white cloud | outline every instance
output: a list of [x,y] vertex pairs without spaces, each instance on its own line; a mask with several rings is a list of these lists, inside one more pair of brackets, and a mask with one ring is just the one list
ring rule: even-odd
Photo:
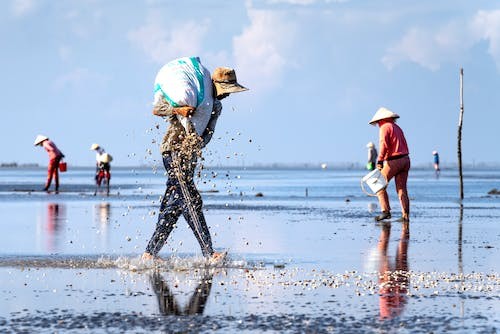
[[128,33],[128,37],[130,41],[145,52],[152,61],[162,64],[169,60],[183,56],[196,55],[200,52],[202,43],[208,30],[209,21],[195,22],[197,21],[173,22],[172,27],[167,27],[162,24],[165,20],[158,16],[152,15],[146,24]]
[[439,63],[436,58],[435,48],[435,44],[430,33],[415,28],[407,32],[400,42],[396,45],[389,48],[386,55],[382,59],[382,61],[387,68],[392,69],[400,63],[404,61],[409,61],[417,63],[424,67],[434,70],[439,69]]
[[[249,3],[248,14],[251,22],[240,35],[233,37],[232,50],[214,50],[210,51],[202,48],[212,23],[208,20],[200,21],[188,21],[170,22],[168,27],[163,17],[155,13],[150,14],[144,25],[128,32],[128,38],[131,43],[142,51],[154,62],[162,64],[169,60],[182,56],[197,55],[202,56],[203,63],[208,66],[234,66],[237,70],[238,77],[247,85],[261,89],[266,89],[277,85],[281,80],[282,75],[287,66],[291,66],[292,62],[289,57],[296,29],[295,24],[285,15],[278,11],[256,10]],[[232,36],[228,34],[228,39]]]
[[98,7],[101,4],[97,3],[91,5],[87,2],[93,2],[90,0],[85,3],[81,2],[82,6],[75,5],[66,7],[63,7],[66,9],[60,17],[65,20],[65,29],[72,32],[77,37],[81,39],[91,39],[102,34],[103,29],[109,29],[105,24],[112,24],[113,18],[106,17],[103,13],[102,9]]
[[219,50],[221,51],[211,52],[205,52],[201,60],[202,62],[209,70],[219,66],[231,66],[232,62],[230,55],[229,55],[227,50]]
[[409,61],[434,71],[439,69],[441,65],[446,62],[459,62],[467,51],[476,44],[482,40],[487,40],[489,43],[489,53],[495,60],[500,71],[500,10],[494,11],[478,11],[475,16],[464,22],[454,21],[435,29],[427,28],[412,28],[403,36],[401,40],[394,45],[388,48],[386,53],[381,60],[387,68],[391,69],[403,62]]
[[234,55],[239,77],[244,78],[249,87],[259,87],[259,89],[267,89],[278,84],[285,69],[293,63],[289,58],[290,51],[293,44],[296,27],[292,21],[279,13],[270,11],[249,9],[248,12],[251,22],[250,26],[246,28],[240,36],[234,37],[233,41]]
[[480,39],[481,38],[489,41],[489,53],[495,61],[498,69],[500,72],[500,10],[493,11],[479,11],[475,16],[472,21],[471,26],[472,31],[478,35]]
[[69,88],[81,89],[85,87],[96,87],[102,85],[108,81],[107,77],[99,73],[93,72],[86,68],[76,68],[71,71],[60,76],[54,81],[53,88],[58,91],[65,91]]
[[24,16],[30,12],[31,12],[36,8],[36,4],[35,0],[13,0],[11,6],[12,13],[17,17],[21,17]]

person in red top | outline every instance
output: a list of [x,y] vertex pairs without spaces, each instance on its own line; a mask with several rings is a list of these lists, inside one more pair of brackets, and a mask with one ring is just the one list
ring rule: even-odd
[[[403,131],[395,122],[399,115],[386,108],[383,107],[378,109],[369,124],[379,126],[379,147],[380,149],[377,163],[377,167],[388,182],[394,177],[395,179],[397,193],[401,204],[402,216],[399,220],[405,222],[409,222],[409,216],[410,206],[407,188],[407,182],[410,166],[410,162],[408,146]],[[387,192],[385,188],[377,193],[382,212],[381,214],[375,217],[375,221],[379,221],[391,218],[391,209]]]
[[37,146],[42,146],[47,152],[49,156],[48,172],[47,179],[45,184],[44,191],[48,191],[52,181],[52,178],[54,178],[55,184],[55,191],[57,192],[59,189],[59,173],[58,175],[59,164],[61,160],[64,156],[54,143],[47,137],[43,135],[38,135],[35,140],[34,145]]

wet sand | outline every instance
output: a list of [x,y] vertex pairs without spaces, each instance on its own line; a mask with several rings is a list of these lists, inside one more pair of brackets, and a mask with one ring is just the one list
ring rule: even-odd
[[144,333],[149,332],[229,332],[391,333],[468,332],[491,333],[498,331],[500,319],[500,266],[499,235],[500,202],[494,197],[477,196],[465,202],[463,208],[448,199],[424,200],[430,179],[414,186],[411,223],[407,227],[397,222],[377,224],[372,219],[375,202],[371,198],[359,196],[307,198],[272,196],[256,199],[251,196],[204,195],[206,213],[216,249],[229,249],[229,258],[224,264],[210,265],[201,258],[198,245],[182,219],[161,253],[164,262],[141,261],[140,256],[153,230],[156,218],[158,185],[149,188],[147,183],[128,188],[124,184],[122,193],[112,192],[112,196],[89,196],[79,188],[58,194],[13,194],[8,190],[2,191],[0,206],[3,231],[0,242],[3,246],[0,256],[0,332]]

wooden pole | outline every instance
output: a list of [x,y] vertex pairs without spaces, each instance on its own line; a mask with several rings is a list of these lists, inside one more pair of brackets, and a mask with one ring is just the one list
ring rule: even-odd
[[458,146],[457,144],[458,158],[459,177],[460,183],[460,200],[463,200],[464,196],[463,185],[462,158],[462,152],[461,147],[462,135],[463,113],[464,113],[463,94],[463,68],[460,68],[460,111],[458,129]]

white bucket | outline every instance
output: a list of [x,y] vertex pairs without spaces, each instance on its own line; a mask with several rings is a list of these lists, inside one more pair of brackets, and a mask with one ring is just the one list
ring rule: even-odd
[[374,194],[383,189],[387,186],[387,182],[385,178],[381,173],[379,169],[376,169],[370,172],[362,178],[362,182],[368,185],[368,186]]

